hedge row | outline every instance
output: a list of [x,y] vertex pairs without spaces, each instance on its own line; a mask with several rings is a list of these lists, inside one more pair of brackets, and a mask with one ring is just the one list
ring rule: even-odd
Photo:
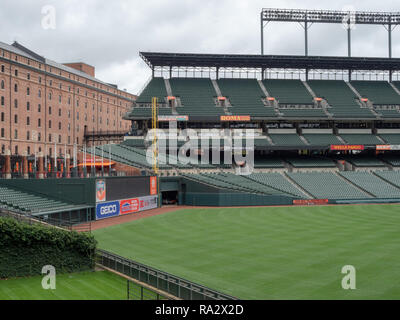
[[55,267],[57,273],[73,272],[91,269],[94,267],[95,251],[97,243],[91,234],[72,232],[56,228],[38,224],[30,225],[26,223],[17,221],[11,218],[0,218],[0,278],[5,278],[25,276],[41,274],[42,267],[45,265],[51,265]]

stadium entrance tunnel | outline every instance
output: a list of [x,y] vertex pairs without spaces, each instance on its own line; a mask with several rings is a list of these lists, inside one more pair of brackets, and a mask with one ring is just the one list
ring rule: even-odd
[[162,204],[165,205],[175,205],[179,204],[178,197],[178,191],[176,190],[172,191],[164,191],[160,194],[162,194]]

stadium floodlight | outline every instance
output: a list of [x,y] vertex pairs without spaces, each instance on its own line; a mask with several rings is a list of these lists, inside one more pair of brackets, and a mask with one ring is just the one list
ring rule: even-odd
[[264,55],[264,27],[270,22],[298,22],[304,28],[305,34],[305,55],[308,56],[308,29],[315,23],[331,23],[344,24],[347,30],[348,48],[348,56],[351,57],[351,32],[352,26],[357,24],[374,25],[383,25],[388,32],[388,55],[390,59],[392,56],[392,32],[400,22],[400,12],[375,12],[353,11],[312,10],[294,9],[283,9],[263,8],[260,14],[261,36],[261,54]]

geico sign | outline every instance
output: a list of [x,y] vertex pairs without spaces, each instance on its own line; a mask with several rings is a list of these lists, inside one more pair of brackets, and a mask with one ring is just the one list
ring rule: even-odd
[[115,213],[117,210],[117,205],[113,204],[115,205],[110,205],[101,207],[100,211],[101,215],[109,214],[111,213]]
[[119,205],[119,201],[112,201],[114,202],[109,202],[105,203],[97,204],[96,209],[96,219],[100,219],[114,216],[119,215],[120,208]]

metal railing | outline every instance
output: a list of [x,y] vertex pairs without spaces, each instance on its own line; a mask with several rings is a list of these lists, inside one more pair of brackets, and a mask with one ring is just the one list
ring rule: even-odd
[[67,221],[60,221],[59,219],[49,218],[50,217],[45,218],[42,216],[34,216],[27,214],[16,212],[11,211],[5,208],[0,208],[0,217],[7,217],[12,218],[20,222],[23,222],[31,225],[34,224],[38,224],[45,225],[51,227],[56,227],[70,231],[87,232],[91,233],[91,222],[86,222],[77,224]]
[[238,300],[238,298],[225,294],[209,288],[181,278],[145,265],[101,249],[96,249],[96,262],[103,266],[114,270],[151,286],[157,289],[165,292],[178,298],[186,300]]

